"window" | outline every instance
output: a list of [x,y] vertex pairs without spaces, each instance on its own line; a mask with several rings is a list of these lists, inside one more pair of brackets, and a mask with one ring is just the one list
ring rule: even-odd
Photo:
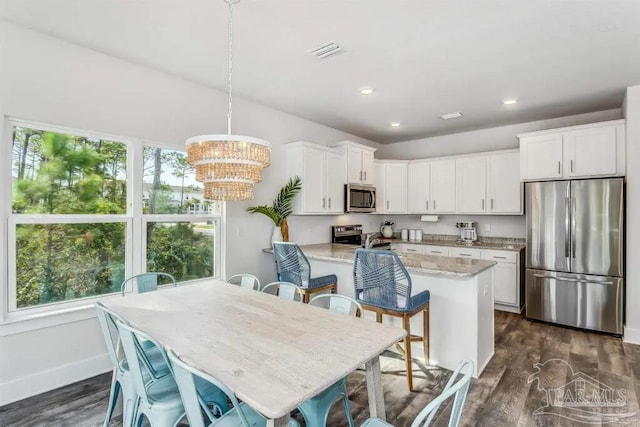
[[[137,142],[9,120],[12,143],[11,176],[11,211],[8,230],[8,312],[31,309],[118,292],[125,277],[146,271],[156,271],[170,273],[179,281],[184,281],[218,276],[220,204],[203,201],[201,188],[195,180],[193,168],[186,162],[186,153],[159,147],[134,148]],[[136,176],[143,177],[142,185],[133,183]],[[133,237],[142,236],[141,242]]]
[[216,275],[216,261],[215,245],[219,222],[214,218],[220,215],[221,207],[219,202],[212,202],[203,200],[203,189],[195,179],[195,168],[187,163],[186,152],[177,151],[149,146],[144,147],[143,207],[145,228],[145,250],[147,271],[162,271],[173,275],[178,281],[198,279]]

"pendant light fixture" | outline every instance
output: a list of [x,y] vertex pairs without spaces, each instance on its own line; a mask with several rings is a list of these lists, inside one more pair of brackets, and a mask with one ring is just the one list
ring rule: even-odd
[[262,170],[270,164],[271,144],[264,140],[253,137],[236,135],[232,134],[232,116],[233,108],[232,87],[233,65],[233,6],[240,0],[224,0],[228,5],[228,97],[227,134],[215,134],[195,136],[186,140],[189,163],[196,167],[196,180],[204,184],[204,199],[229,201],[253,199],[253,186],[262,180]]

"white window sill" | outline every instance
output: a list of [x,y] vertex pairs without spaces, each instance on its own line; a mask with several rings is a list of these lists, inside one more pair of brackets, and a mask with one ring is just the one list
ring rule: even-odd
[[[27,332],[76,322],[91,319],[96,317],[95,307],[95,302],[102,300],[107,300],[113,298],[122,298],[121,294],[117,293],[93,298],[56,305],[45,311],[38,310],[37,312],[16,312],[5,314],[5,319],[0,322],[0,337],[13,335]],[[214,280],[213,278],[208,278],[179,283],[177,287]]]

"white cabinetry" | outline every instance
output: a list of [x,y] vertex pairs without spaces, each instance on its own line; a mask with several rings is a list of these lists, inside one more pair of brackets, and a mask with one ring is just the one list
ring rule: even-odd
[[335,214],[344,212],[344,188],[345,176],[344,157],[339,151],[306,142],[301,141],[287,144],[286,151],[286,169],[287,177],[300,176],[302,180],[302,191],[294,200],[294,214]]
[[453,257],[470,258],[475,258],[479,259],[482,257],[482,253],[480,249],[475,248],[459,247],[451,247],[449,255]]
[[355,183],[369,185],[373,185],[375,180],[374,159],[374,155],[375,149],[364,145],[349,141],[342,141],[331,146],[340,149],[346,158],[346,175],[348,183]]
[[460,213],[486,213],[487,187],[487,160],[486,156],[478,156],[476,157],[461,158],[456,160],[456,187],[457,207],[456,211]]
[[430,162],[431,172],[431,195],[432,203],[430,208],[432,213],[456,213],[456,163],[455,159],[448,159],[446,160],[439,160]]
[[487,159],[487,213],[496,214],[523,214],[523,197],[522,184],[519,179],[520,175],[519,153],[517,149],[512,151],[489,155]]
[[431,172],[430,163],[425,161],[419,161],[415,162],[410,162],[408,166],[408,213],[419,214],[430,212],[431,196]]
[[450,247],[442,246],[435,246],[427,245],[429,246],[424,246],[423,252],[428,255],[446,256],[450,256]]
[[625,175],[625,136],[624,119],[606,122],[523,134],[518,135],[520,142],[520,153],[521,177],[522,181],[568,178],[577,178]]
[[389,214],[407,214],[407,170],[408,162],[404,161],[382,161],[376,163],[376,193],[377,212]]
[[521,303],[521,294],[522,290],[521,283],[520,260],[520,253],[513,251],[487,250],[482,250],[482,258],[488,260],[497,262],[493,269],[494,296],[495,306],[498,309],[520,313],[522,308]]

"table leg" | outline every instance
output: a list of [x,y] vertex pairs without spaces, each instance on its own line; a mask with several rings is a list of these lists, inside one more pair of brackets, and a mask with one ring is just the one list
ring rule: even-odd
[[289,425],[290,417],[291,416],[287,415],[277,419],[268,419],[267,422],[267,427],[288,427]]
[[386,417],[382,382],[381,375],[380,361],[379,356],[377,356],[365,363],[368,396],[370,411],[370,417],[376,417],[382,420],[386,421]]

